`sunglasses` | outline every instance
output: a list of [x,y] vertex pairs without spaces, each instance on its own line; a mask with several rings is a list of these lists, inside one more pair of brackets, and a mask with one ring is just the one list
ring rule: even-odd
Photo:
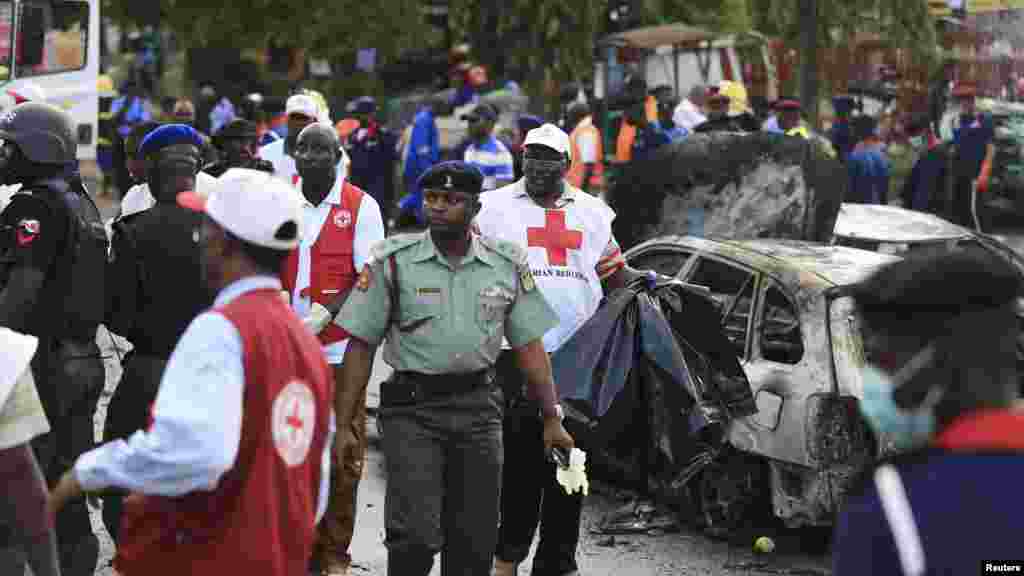
[[533,170],[544,172],[561,172],[564,165],[562,161],[549,160],[545,160],[528,157],[524,157],[524,167],[529,166]]

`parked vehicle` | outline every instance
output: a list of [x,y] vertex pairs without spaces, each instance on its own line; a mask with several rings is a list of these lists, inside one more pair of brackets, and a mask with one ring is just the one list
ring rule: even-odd
[[98,82],[100,62],[100,0],[1,0],[0,5],[0,84],[3,90],[16,90],[27,82],[35,83],[45,93],[47,102],[65,109],[77,124],[78,158],[82,160],[96,160],[99,116],[99,97]]
[[673,276],[688,284],[706,287],[719,307],[722,326],[750,384],[757,410],[753,415],[736,418],[728,422],[723,445],[707,455],[691,483],[700,515],[712,533],[724,534],[743,526],[750,510],[770,504],[774,515],[793,527],[830,525],[854,478],[873,458],[890,450],[888,438],[874,438],[859,413],[858,404],[861,393],[860,370],[865,361],[859,318],[846,288],[897,257],[858,249],[794,240],[731,240],[685,236],[661,236],[633,247],[625,255],[631,266]]

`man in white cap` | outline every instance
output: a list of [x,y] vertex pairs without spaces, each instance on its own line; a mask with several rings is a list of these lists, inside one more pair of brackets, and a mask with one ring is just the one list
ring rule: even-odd
[[[480,234],[512,242],[524,249],[538,289],[559,315],[559,324],[544,335],[544,347],[550,355],[557,351],[598,308],[604,292],[624,285],[632,271],[628,270],[611,228],[615,213],[600,199],[571,186],[565,179],[571,164],[571,144],[567,133],[550,123],[530,131],[523,142],[523,178],[510,185],[481,195],[483,207],[475,221]],[[582,494],[567,495],[557,483],[553,464],[546,459],[541,439],[542,421],[538,404],[525,393],[524,381],[516,367],[514,356],[506,348],[496,362],[497,376],[505,390],[506,398],[502,508],[495,572],[498,576],[512,576],[528,554],[539,522],[541,536],[531,573],[540,576],[562,576],[577,571],[576,554],[582,505]]]
[[[40,576],[61,575],[57,556],[56,537],[47,506],[47,486],[30,445],[31,440],[49,432],[50,428],[34,383],[30,363],[38,345],[38,338],[15,332],[6,328],[0,328],[0,476],[4,479],[6,492],[3,504],[0,504],[0,526],[4,527],[0,547],[8,543],[20,545],[33,574]],[[23,567],[0,564],[0,573],[8,574],[23,573]]]
[[[285,139],[272,142],[260,148],[259,157],[272,163],[274,167],[275,175],[287,182],[297,189],[301,178],[298,172],[293,154],[299,133],[308,125],[318,122],[324,123],[327,116],[327,112],[315,96],[307,93],[300,93],[290,96],[286,102],[287,128],[287,135]],[[346,178],[349,164],[348,154],[342,148],[342,158],[338,165],[337,171],[339,180]],[[329,119],[325,122],[330,125]]]
[[319,343],[281,297],[277,273],[288,254],[301,240],[302,209],[299,197],[289,186],[265,172],[234,168],[220,178],[217,189],[207,198],[188,192],[178,195],[179,204],[206,214],[198,234],[206,282],[217,295],[213,308],[194,319],[176,346],[164,373],[148,429],[83,454],[50,493],[54,510],[84,493],[115,487],[133,492],[126,502],[114,568],[123,576],[238,573],[288,576],[305,573],[314,542],[315,526],[325,508],[333,425],[333,382]]

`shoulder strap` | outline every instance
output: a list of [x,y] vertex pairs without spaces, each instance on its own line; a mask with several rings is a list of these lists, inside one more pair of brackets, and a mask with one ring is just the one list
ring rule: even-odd
[[391,307],[389,319],[389,326],[401,318],[399,313],[400,309],[400,302],[398,278],[398,270],[394,253],[392,253],[388,258],[391,276],[390,291]]
[[884,515],[890,527],[904,576],[923,576],[926,570],[925,556],[917,526],[902,480],[896,468],[891,465],[884,465],[875,470],[874,481]]

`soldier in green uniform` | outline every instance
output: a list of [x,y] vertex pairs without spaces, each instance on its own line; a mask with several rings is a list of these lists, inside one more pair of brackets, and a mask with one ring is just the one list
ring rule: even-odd
[[443,574],[489,575],[497,537],[502,459],[502,392],[494,383],[493,369],[505,337],[518,355],[518,363],[544,410],[544,446],[571,449],[574,442],[562,426],[548,355],[541,337],[557,323],[557,317],[536,287],[522,249],[510,243],[471,234],[470,225],[478,211],[483,176],[477,169],[462,162],[445,162],[434,166],[420,178],[429,228],[426,232],[394,236],[378,244],[337,320],[352,336],[346,352],[336,406],[339,449],[352,440],[344,436],[356,400],[369,380],[372,349],[385,339],[384,360],[395,369],[394,377],[382,384],[380,411],[387,476],[386,523],[389,575],[428,576],[436,553],[441,551]]

